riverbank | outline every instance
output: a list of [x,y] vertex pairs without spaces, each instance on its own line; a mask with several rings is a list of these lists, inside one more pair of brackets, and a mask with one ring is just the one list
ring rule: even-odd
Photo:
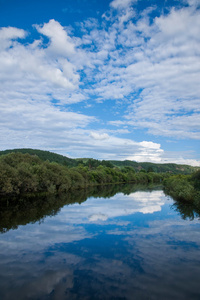
[[164,189],[165,193],[171,196],[176,200],[195,204],[196,206],[200,207],[200,170],[190,175],[174,175],[167,178],[163,181]]
[[108,167],[102,164],[95,167],[86,166],[82,164],[80,164],[76,167],[69,168],[66,166],[61,165],[54,162],[42,161],[39,157],[27,154],[17,153],[11,153],[0,157],[0,167],[1,171],[0,178],[0,194],[3,196],[14,196],[35,193],[39,193],[43,192],[53,194],[57,194],[66,193],[72,190],[83,189],[88,187],[108,184],[131,183],[141,184],[154,183],[160,183],[168,174],[141,171],[141,172],[136,173],[133,167],[118,168],[113,166],[112,167]]

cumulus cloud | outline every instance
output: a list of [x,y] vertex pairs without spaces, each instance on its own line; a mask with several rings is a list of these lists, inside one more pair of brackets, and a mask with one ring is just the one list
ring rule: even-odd
[[2,27],[4,28],[0,28],[0,49],[1,51],[8,48],[13,44],[14,40],[18,39],[22,39],[25,38],[26,34],[26,32],[22,29],[20,29],[12,27]]
[[[200,139],[200,87],[199,83],[200,73],[200,30],[200,12],[198,8],[199,1],[188,0],[186,6],[177,8],[171,8],[167,14],[159,14],[155,18],[152,14],[153,7],[148,8],[138,16],[130,6],[136,1],[128,0],[124,1],[115,0],[110,3],[110,18],[103,18],[103,23],[94,19],[87,20],[81,24],[82,36],[77,38],[57,21],[53,19],[44,24],[33,25],[39,37],[30,43],[26,42],[27,33],[22,29],[10,27],[0,29],[0,75],[1,135],[2,149],[23,146],[41,146],[75,156],[89,156],[101,159],[131,159],[139,161],[149,161],[162,162],[165,156],[161,144],[151,142],[151,135],[171,137],[175,139]],[[97,109],[93,111],[96,116],[87,116],[80,103],[86,101],[85,109],[93,106],[96,102],[101,103],[107,100],[113,101],[109,108],[111,112],[106,126],[102,125]],[[119,137],[119,134],[131,133],[131,129],[143,129],[149,134],[149,141],[136,142],[130,138]],[[120,102],[123,108],[118,120],[113,120],[113,108],[117,113],[117,106]],[[95,131],[91,125],[93,121],[96,121]],[[77,113],[73,112],[73,106],[67,107],[75,104]]]
[[[13,93],[21,93],[23,98],[30,97],[34,100],[40,97],[59,100],[62,102],[67,102],[68,97],[72,91],[77,89],[79,85],[80,77],[78,73],[78,68],[71,58],[74,55],[80,56],[76,52],[74,43],[65,30],[59,23],[53,20],[51,20],[42,26],[36,26],[38,32],[48,37],[50,41],[46,47],[42,39],[42,38],[30,44],[25,44],[16,39],[21,38],[25,38],[26,32],[23,30],[15,28],[2,28],[0,32],[0,39],[4,41],[1,43],[0,62],[1,69],[0,74],[1,84],[1,96],[9,101],[11,92]],[[79,97],[77,102],[84,100],[85,98],[79,90]],[[76,102],[77,96],[74,96],[72,102]]]
[[57,55],[61,55],[65,57],[75,55],[75,46],[72,40],[65,30],[60,24],[60,23],[52,19],[48,22],[41,26],[35,25],[35,26],[39,33],[40,33],[46,36],[50,39],[50,43],[48,47],[48,51],[52,52]]
[[94,132],[93,131],[92,136],[90,132],[89,140],[85,139],[85,142],[88,141],[88,145],[87,149],[88,153],[95,154],[99,153],[98,156],[99,159],[113,159],[113,160],[117,159],[121,160],[130,159],[128,160],[159,162],[162,160],[163,149],[161,149],[161,145],[156,143],[144,141],[142,142],[136,142],[130,139],[121,138],[117,137],[113,134],[108,135],[104,133]]
[[132,160],[140,162],[145,161],[150,161],[159,163],[162,159],[162,154],[165,152],[161,149],[161,145],[156,143],[144,141],[139,143],[140,147],[140,151],[135,152],[133,155],[127,157],[128,160]]

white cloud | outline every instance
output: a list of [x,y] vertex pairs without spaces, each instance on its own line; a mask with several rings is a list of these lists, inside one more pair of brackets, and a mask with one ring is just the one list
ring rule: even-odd
[[187,150],[179,151],[179,152],[171,150],[172,151],[165,151],[163,154],[163,162],[166,163],[171,163],[187,165],[195,166],[200,167],[200,160],[199,160],[192,158],[193,154],[192,156],[193,153],[190,153],[193,151],[185,151]]
[[[77,50],[74,43],[65,30],[59,23],[51,19],[48,23],[44,24],[44,26],[36,26],[38,31],[50,38],[50,42],[47,46],[43,44],[43,39],[37,40],[30,44],[25,44],[15,40],[18,38],[25,38],[26,34],[25,31],[15,28],[3,28],[0,32],[0,39],[4,41],[0,44],[4,46],[4,48],[0,47],[0,66],[1,96],[8,101],[10,98],[10,94],[20,93],[22,98],[32,98],[32,100],[44,97],[50,100],[54,99],[59,100],[63,103],[73,103],[85,100],[85,96],[79,90],[77,93],[80,81],[80,76],[78,73],[78,69],[83,67],[79,62],[83,54]],[[75,91],[75,96],[71,95],[71,91]],[[77,66],[74,60],[75,55],[77,59]]]
[[22,29],[20,29],[12,27],[2,27],[4,28],[0,28],[0,51],[1,51],[8,48],[13,44],[13,40],[20,39],[21,39],[25,38],[26,34],[26,32]]
[[144,141],[140,143],[144,148],[152,149],[153,151],[153,149],[158,150],[160,150],[160,146],[162,145],[156,143],[145,141]]
[[145,161],[161,163],[162,161],[162,156],[164,152],[160,147],[162,145],[151,142],[144,141],[140,143],[139,142],[140,147],[140,151],[135,152],[134,154],[127,157],[126,159],[135,161],[139,162],[143,162]]
[[67,145],[70,141],[72,131],[78,128],[85,128],[89,123],[94,121],[95,118],[67,111],[62,111],[58,108],[51,106],[48,102],[27,100],[18,98],[18,99],[11,100],[7,103],[0,101],[1,118],[0,122],[1,126],[1,143],[6,148],[13,148],[13,144],[16,147],[29,147],[47,149],[54,149],[59,148],[62,143],[66,150],[67,149]]
[[95,132],[91,132],[90,135],[93,139],[98,140],[102,140],[109,139],[109,135],[106,133],[101,133],[103,134]]
[[137,2],[137,0],[113,0],[110,4],[111,7],[115,9],[120,9],[125,8],[129,6],[134,2]]
[[[87,157],[89,153],[91,157],[96,157],[100,159],[111,159],[115,160],[116,159],[123,160],[127,159],[139,161],[149,161],[160,162],[162,159],[163,151],[160,144],[158,144],[151,142],[136,142],[130,139],[119,138],[114,136],[110,134],[109,137],[107,134],[99,132],[93,132],[91,136],[91,132],[88,141],[85,137],[85,144],[88,143],[87,152],[83,155]],[[84,151],[82,148],[82,154]]]
[[186,159],[182,157],[177,157],[179,158],[174,159],[174,161],[170,160],[167,162],[171,162],[175,163],[188,165],[193,166],[200,167],[200,161],[193,159]]
[[76,54],[75,47],[74,43],[70,37],[64,29],[60,24],[60,23],[52,19],[48,22],[41,26],[35,25],[36,29],[42,34],[50,38],[50,44],[48,47],[48,51],[52,52],[52,53],[57,55],[61,55],[65,57],[68,57]]

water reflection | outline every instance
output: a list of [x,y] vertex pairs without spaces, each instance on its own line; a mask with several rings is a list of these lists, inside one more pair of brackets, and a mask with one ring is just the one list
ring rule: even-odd
[[183,219],[186,220],[186,219],[193,220],[200,217],[200,209],[199,207],[194,205],[195,204],[184,203],[179,201],[175,201],[171,207],[180,214]]
[[[199,287],[200,269],[199,251],[200,247],[200,226],[198,218],[191,221],[182,219],[175,209],[170,209],[174,202],[171,198],[167,198],[160,189],[155,190],[147,189],[139,191],[133,186],[123,186],[125,193],[113,187],[107,187],[98,194],[97,190],[90,191],[90,197],[86,200],[86,194],[77,195],[78,202],[73,203],[69,195],[66,206],[66,198],[58,200],[60,204],[53,198],[47,206],[45,211],[40,203],[41,212],[33,209],[34,214],[30,220],[24,219],[16,211],[15,223],[18,229],[8,231],[0,236],[0,299],[4,300],[17,299],[23,300],[30,299],[60,299],[92,299],[179,299],[200,299]],[[36,222],[38,216],[43,222]],[[2,228],[10,228],[10,222],[8,227],[4,224]],[[54,209],[53,202],[58,205]],[[107,198],[101,197],[103,193]],[[131,188],[136,189],[131,193]]]
[[[108,200],[107,198],[95,199],[92,197],[82,204],[80,211],[76,205],[71,206],[64,209],[69,213],[70,217],[67,221],[74,224],[83,224],[92,222],[98,224],[106,221],[110,222],[110,220],[115,218],[120,217],[131,215],[139,212],[144,214],[148,213],[152,213],[157,211],[161,211],[161,206],[164,205],[164,196],[162,190],[152,192],[136,192],[129,195],[125,195],[121,193],[116,194],[113,198]],[[79,213],[77,215],[77,208]]]
[[[52,216],[56,215],[60,211],[63,206],[78,203],[76,204],[80,204],[85,201],[90,197],[101,198],[109,198],[115,195],[120,192],[123,195],[129,195],[134,192],[138,190],[147,190],[151,191],[156,186],[143,186],[135,185],[126,184],[122,185],[111,185],[95,187],[90,188],[86,189],[76,190],[71,193],[66,194],[57,196],[52,195],[44,196],[46,195],[26,198],[21,197],[20,199],[11,198],[9,199],[4,199],[4,201],[0,201],[0,232],[5,232],[11,229],[17,229],[19,225],[25,225],[29,223],[34,223],[38,221],[42,222],[48,216]],[[103,215],[98,217],[103,219],[106,217]],[[96,217],[91,216],[91,220]]]

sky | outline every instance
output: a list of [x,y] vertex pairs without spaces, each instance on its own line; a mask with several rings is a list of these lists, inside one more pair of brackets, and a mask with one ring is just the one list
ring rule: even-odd
[[100,0],[0,0],[0,150],[19,148],[31,148],[52,151],[72,158],[89,157],[102,160],[132,160],[140,162],[145,161],[157,163],[174,163],[200,166],[200,0]]

